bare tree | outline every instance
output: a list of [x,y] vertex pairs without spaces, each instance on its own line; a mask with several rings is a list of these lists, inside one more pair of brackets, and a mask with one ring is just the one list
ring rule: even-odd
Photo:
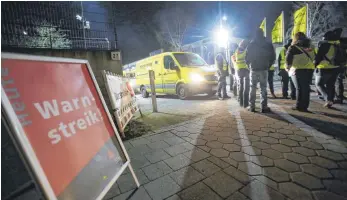
[[188,28],[192,26],[193,21],[194,17],[187,9],[188,6],[185,7],[177,5],[167,7],[158,12],[156,16],[157,21],[159,28],[156,33],[157,39],[162,46],[168,45],[171,50],[180,51],[182,47],[184,39],[186,35]]
[[326,2],[318,1],[311,1],[309,2],[293,2],[293,12],[290,18],[291,18],[288,27],[289,27],[286,33],[286,37],[290,39],[293,27],[293,13],[298,9],[306,5],[307,3],[309,8],[308,13],[308,34],[312,40],[316,42],[320,40],[327,31],[340,27],[347,27],[344,18],[344,14],[343,10],[337,8],[341,7],[341,2],[325,1]]

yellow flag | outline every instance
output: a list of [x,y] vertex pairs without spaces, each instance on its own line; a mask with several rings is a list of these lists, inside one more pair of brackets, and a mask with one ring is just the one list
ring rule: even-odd
[[294,16],[294,24],[292,32],[292,36],[293,38],[295,34],[299,32],[303,32],[303,33],[307,34],[307,6],[305,6],[295,11]]
[[261,24],[259,28],[263,30],[265,37],[266,35],[266,19],[265,17]]
[[283,13],[281,13],[281,14],[276,20],[274,23],[274,26],[272,30],[272,43],[283,43],[283,33],[284,29],[283,24]]

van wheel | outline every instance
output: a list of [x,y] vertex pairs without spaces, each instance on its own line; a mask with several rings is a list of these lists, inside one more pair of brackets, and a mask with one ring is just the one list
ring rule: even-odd
[[184,84],[182,84],[178,86],[177,90],[177,94],[180,99],[183,100],[188,99],[186,98],[190,95],[188,95],[188,91]]
[[145,87],[142,87],[141,90],[141,94],[143,98],[148,98],[149,97],[149,93],[147,92]]

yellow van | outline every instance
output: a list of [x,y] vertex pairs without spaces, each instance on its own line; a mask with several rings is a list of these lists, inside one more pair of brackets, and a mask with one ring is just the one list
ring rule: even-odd
[[156,93],[171,94],[177,94],[180,99],[185,99],[190,96],[194,95],[207,93],[209,95],[215,95],[217,90],[217,83],[216,70],[214,66],[210,66],[197,54],[186,52],[167,52],[149,57],[123,67],[124,73],[126,75],[134,75],[136,80],[134,88],[140,91],[143,97],[146,98],[149,96],[150,88],[149,75],[148,71],[152,69],[155,73],[155,83]]

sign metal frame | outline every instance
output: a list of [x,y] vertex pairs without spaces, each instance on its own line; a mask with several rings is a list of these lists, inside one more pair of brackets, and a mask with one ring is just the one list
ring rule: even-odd
[[[110,181],[97,197],[96,200],[101,200],[106,194],[122,173],[128,167],[138,188],[140,184],[134,171],[130,163],[130,159],[128,154],[116,128],[105,102],[98,84],[88,60],[65,58],[42,56],[36,56],[24,54],[10,53],[1,53],[1,59],[27,60],[30,61],[39,61],[54,62],[67,63],[84,64],[87,68],[90,76],[97,91],[97,93],[100,99],[109,121],[112,127],[121,151],[120,155],[122,152],[125,159],[125,161],[123,165],[118,172],[115,173],[114,177],[111,178]],[[13,131],[14,137],[18,143],[22,148],[22,152],[27,160],[30,167],[43,191],[46,198],[52,200],[57,200],[57,197],[54,193],[53,189],[50,184],[39,161],[31,144],[18,118],[12,106],[2,85],[1,86],[1,103],[2,107],[8,118],[10,126]]]

